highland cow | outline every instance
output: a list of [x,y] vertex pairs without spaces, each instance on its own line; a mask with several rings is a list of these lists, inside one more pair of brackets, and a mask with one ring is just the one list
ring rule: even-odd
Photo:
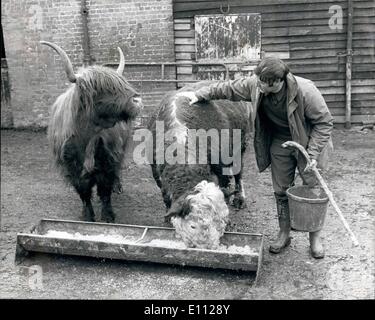
[[81,198],[83,205],[83,219],[87,221],[95,221],[95,214],[91,202],[93,186],[97,185],[97,193],[102,204],[101,219],[106,222],[113,222],[115,218],[111,202],[112,191],[122,192],[120,177],[121,168],[128,140],[131,134],[131,122],[139,113],[143,107],[139,94],[132,88],[122,75],[126,63],[120,47],[120,62],[117,70],[100,66],[90,66],[82,69],[75,75],[70,59],[60,47],[52,43],[42,41],[41,43],[52,47],[62,59],[69,81],[73,83],[64,93],[59,96],[52,107],[48,129],[48,137],[55,164],[67,182],[73,186]]
[[[153,140],[156,140],[158,121],[163,122],[167,134],[163,146],[154,144],[153,155],[151,166],[154,179],[161,190],[163,199],[167,209],[166,221],[172,222],[178,234],[188,246],[203,248],[216,248],[219,244],[219,239],[223,234],[228,221],[229,210],[227,205],[231,196],[233,205],[237,208],[242,208],[245,204],[245,197],[241,179],[242,157],[247,145],[247,139],[250,123],[251,108],[249,103],[220,100],[215,100],[207,102],[200,102],[196,105],[190,106],[187,98],[178,96],[178,93],[184,91],[193,91],[203,85],[201,82],[185,87],[176,92],[168,93],[163,99],[157,111],[152,117],[148,126],[153,134]],[[156,158],[158,147],[166,151],[168,147],[176,143],[183,146],[186,153],[191,155],[191,151],[188,146],[189,134],[193,129],[197,130],[202,129],[206,132],[213,129],[219,132],[225,130],[229,131],[229,147],[232,151],[232,156],[240,159],[240,169],[234,174],[235,186],[234,190],[230,190],[231,176],[224,173],[223,169],[231,167],[234,163],[225,163],[221,157],[217,164],[213,160],[213,154],[219,152],[222,140],[216,147],[210,139],[207,145],[206,163],[198,161],[194,164],[187,163],[157,163]],[[238,144],[234,145],[233,132],[236,128],[240,133],[241,139]]]

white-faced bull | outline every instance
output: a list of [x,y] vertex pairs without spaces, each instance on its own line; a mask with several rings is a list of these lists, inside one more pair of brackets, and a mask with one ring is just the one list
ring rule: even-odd
[[[187,154],[191,154],[188,141],[192,130],[217,131],[220,142],[214,146],[211,139],[207,145],[206,164],[196,160],[196,164],[184,163],[158,163],[156,159],[159,146],[155,144],[151,166],[154,178],[161,191],[167,210],[166,220],[172,222],[177,232],[188,246],[204,248],[216,248],[219,244],[219,239],[222,235],[227,224],[229,211],[227,206],[230,196],[234,194],[233,205],[238,208],[244,207],[245,203],[244,192],[241,180],[242,164],[242,157],[247,145],[247,135],[250,123],[250,108],[248,103],[219,100],[200,102],[196,105],[189,106],[189,101],[184,97],[179,97],[176,91],[165,96],[155,114],[151,119],[148,127],[153,133],[153,140],[156,141],[158,121],[163,122],[166,132],[172,133],[173,140],[166,138],[162,147],[165,152],[171,144],[180,144]],[[222,140],[220,134],[223,130],[229,132],[229,145],[234,157],[240,161],[240,168],[237,172],[233,172],[235,181],[235,190],[231,192],[229,187],[231,176],[226,173],[233,163],[223,161],[221,150]],[[183,88],[179,91],[194,91],[204,84],[198,83]],[[240,134],[240,140],[234,147],[233,134],[235,128]],[[212,157],[214,152],[219,152],[219,162],[213,163]]]
[[132,88],[122,75],[126,63],[121,49],[119,49],[121,59],[117,70],[100,66],[91,66],[81,69],[78,73],[74,73],[71,61],[65,52],[55,44],[43,41],[41,43],[51,47],[58,53],[63,62],[69,81],[73,83],[65,92],[58,97],[52,107],[48,129],[48,138],[56,166],[68,183],[72,185],[81,198],[83,205],[83,218],[87,221],[95,221],[95,214],[91,203],[92,189],[95,184],[102,206],[101,217],[103,221],[113,222],[115,218],[111,203],[111,195],[113,191],[122,192],[120,178],[121,168],[128,140],[131,134],[131,120],[137,116],[143,107],[139,94]]

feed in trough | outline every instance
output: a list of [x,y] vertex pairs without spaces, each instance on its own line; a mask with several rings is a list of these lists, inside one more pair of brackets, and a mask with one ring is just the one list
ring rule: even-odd
[[[92,235],[82,234],[78,232],[70,233],[71,232],[53,230],[49,230],[44,236],[51,237],[61,239],[70,239],[90,241],[94,241],[111,243],[132,244],[144,245],[151,246],[168,248],[175,249],[189,249],[181,240],[165,239],[154,239],[148,242],[138,242],[135,237],[118,235],[108,235],[104,234]],[[254,252],[249,245],[241,246],[234,245],[234,244],[226,246],[227,245],[220,244],[213,250],[231,253],[246,254],[254,253]]]

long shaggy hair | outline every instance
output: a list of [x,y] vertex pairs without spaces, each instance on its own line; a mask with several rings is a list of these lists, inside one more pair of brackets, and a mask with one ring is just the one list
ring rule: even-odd
[[134,119],[143,108],[139,95],[122,76],[125,60],[120,47],[120,60],[119,67],[115,70],[100,66],[93,66],[80,69],[78,73],[74,73],[71,61],[63,50],[55,44],[43,41],[41,42],[51,47],[61,56],[69,80],[72,84],[65,93],[61,94],[53,105],[48,130],[48,137],[55,164],[67,182],[74,186],[83,203],[83,215],[85,220],[94,221],[94,213],[91,202],[92,188],[95,184],[102,204],[102,219],[108,222],[114,222],[114,215],[111,204],[111,194],[113,190],[121,193],[120,173],[128,138],[131,133],[130,120]]
[[[52,107],[50,121],[48,129],[48,136],[56,163],[59,164],[63,161],[64,149],[65,143],[73,136],[80,137],[83,144],[90,144],[91,138],[94,142],[98,137],[96,133],[95,122],[99,112],[120,116],[130,98],[135,95],[135,92],[124,78],[117,74],[115,70],[98,66],[79,70],[77,83],[71,85],[66,92],[60,95]],[[139,110],[127,107],[127,111],[129,115],[129,120],[135,118]],[[94,104],[98,99],[103,101],[104,110],[96,110]],[[114,99],[116,103],[105,105],[106,96]],[[118,125],[115,131],[127,130],[124,122],[122,125]],[[114,98],[123,96],[128,96],[127,100]],[[105,136],[105,133],[101,133],[100,136]]]
[[205,180],[198,183],[194,189],[194,194],[187,196],[185,205],[189,206],[188,215],[172,217],[171,221],[176,230],[177,236],[181,237],[184,242],[188,247],[192,247],[208,249],[217,249],[220,244],[220,239],[224,233],[228,220],[229,211],[222,192],[219,187],[212,182],[209,183]]

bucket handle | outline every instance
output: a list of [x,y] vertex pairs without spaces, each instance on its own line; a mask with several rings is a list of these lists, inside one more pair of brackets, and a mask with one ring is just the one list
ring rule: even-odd
[[288,188],[290,188],[294,186],[295,186],[295,182],[296,180],[300,175],[300,174],[297,170],[297,174],[296,172],[293,180],[289,185]]

